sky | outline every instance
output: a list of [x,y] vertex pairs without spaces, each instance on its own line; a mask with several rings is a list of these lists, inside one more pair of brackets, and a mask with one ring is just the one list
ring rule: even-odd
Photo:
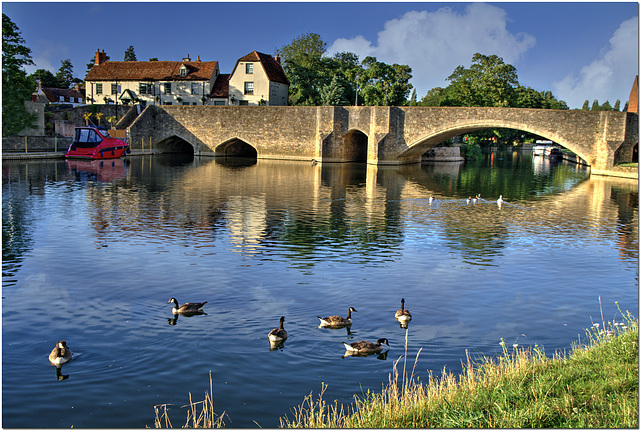
[[30,74],[37,69],[46,69],[55,74],[64,59],[71,59],[75,76],[83,80],[87,71],[86,66],[99,48],[114,61],[122,61],[127,48],[133,45],[137,60],[145,61],[156,56],[159,60],[180,60],[188,55],[194,60],[198,55],[202,61],[218,61],[221,73],[230,73],[238,59],[255,50],[269,55],[306,33],[318,33],[327,46],[327,56],[346,51],[356,53],[362,61],[367,55],[383,62],[409,65],[412,69],[412,82],[419,101],[431,88],[448,86],[447,77],[460,65],[469,68],[474,53],[497,55],[517,69],[519,83],[539,91],[552,91],[556,98],[566,101],[570,108],[581,108],[585,100],[614,103],[619,98],[623,104],[628,100],[634,78],[638,73],[638,2],[289,2],[23,2],[3,1],[2,10],[18,27],[35,63],[26,69]]

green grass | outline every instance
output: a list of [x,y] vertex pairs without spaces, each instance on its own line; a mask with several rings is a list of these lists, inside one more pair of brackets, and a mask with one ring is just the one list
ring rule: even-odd
[[427,381],[422,382],[403,371],[400,379],[396,361],[388,383],[379,394],[370,392],[355,397],[352,405],[328,404],[323,398],[327,393],[325,384],[317,397],[307,396],[302,405],[294,409],[292,418],[281,418],[281,427],[327,428],[545,428],[638,428],[638,322],[628,314],[623,325],[612,323],[596,325],[587,331],[587,338],[585,344],[575,344],[569,354],[556,353],[553,357],[547,357],[541,347],[504,349],[501,356],[475,363],[468,359],[462,373],[457,376],[444,370],[440,376],[429,374]]
[[638,164],[637,162],[635,163],[620,163],[615,165],[614,167],[625,167],[638,168]]

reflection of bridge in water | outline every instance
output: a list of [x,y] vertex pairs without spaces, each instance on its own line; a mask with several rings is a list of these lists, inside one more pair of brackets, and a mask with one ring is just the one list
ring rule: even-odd
[[[312,254],[315,246],[323,246],[330,235],[331,240],[349,242],[357,252],[382,247],[393,253],[404,239],[398,227],[407,222],[422,224],[435,234],[445,235],[448,246],[478,256],[490,249],[488,260],[501,248],[500,242],[518,230],[534,237],[543,232],[548,236],[618,235],[621,253],[637,257],[638,230],[637,182],[632,180],[594,177],[587,179],[565,192],[536,197],[513,204],[507,202],[499,209],[493,195],[474,205],[466,205],[466,196],[440,197],[444,194],[435,181],[431,190],[424,178],[430,175],[419,165],[388,167],[372,165],[324,164],[320,165],[265,160],[246,167],[227,167],[212,159],[195,159],[198,167],[186,170],[174,179],[170,187],[150,190],[144,181],[145,173],[159,168],[155,158],[149,158],[137,166],[132,164],[127,185],[96,189],[88,194],[99,239],[107,228],[128,231],[137,236],[142,232],[153,235],[149,239],[183,240],[196,246],[208,246],[221,227],[228,231],[235,251],[252,255],[269,254],[274,235],[280,240],[289,236],[300,252]],[[598,220],[621,219],[620,231],[607,231],[611,228]],[[441,168],[452,169],[451,178],[458,177],[453,164]],[[427,202],[430,195],[438,196],[432,205]]]

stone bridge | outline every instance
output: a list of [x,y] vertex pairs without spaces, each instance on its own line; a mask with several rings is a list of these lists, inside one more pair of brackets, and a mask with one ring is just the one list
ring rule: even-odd
[[321,162],[363,162],[380,165],[390,165],[420,162],[422,154],[445,140],[465,133],[488,128],[507,128],[525,131],[553,141],[572,151],[596,169],[608,169],[615,163],[631,161],[634,148],[638,143],[638,114],[623,112],[596,112],[576,110],[554,110],[507,108],[449,107],[348,107],[326,106],[313,107],[223,106],[149,106],[132,124],[129,129],[133,149],[151,149],[163,152],[193,151],[197,155],[226,156],[250,156],[269,159],[314,160]]

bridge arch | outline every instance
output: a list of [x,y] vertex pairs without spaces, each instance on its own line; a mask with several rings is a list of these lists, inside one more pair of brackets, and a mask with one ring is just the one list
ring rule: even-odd
[[186,140],[176,135],[172,135],[154,143],[157,150],[163,153],[182,153],[189,154],[193,155],[195,151],[193,145]]
[[258,158],[258,153],[255,147],[244,141],[238,138],[232,138],[218,145],[215,149],[216,156],[234,157],[251,158]]
[[547,130],[536,127],[532,127],[525,123],[507,123],[497,120],[495,121],[472,122],[466,123],[459,123],[454,126],[440,128],[422,136],[413,142],[407,142],[407,148],[397,154],[399,160],[406,160],[419,158],[422,154],[446,140],[456,136],[485,129],[494,129],[499,128],[516,130],[531,133],[554,142],[565,148],[573,152],[581,158],[588,161],[590,155],[583,152],[580,145],[567,139],[553,130]]
[[360,130],[353,128],[343,135],[343,149],[344,147],[343,156],[344,160],[348,162],[367,162],[368,144],[369,137]]

